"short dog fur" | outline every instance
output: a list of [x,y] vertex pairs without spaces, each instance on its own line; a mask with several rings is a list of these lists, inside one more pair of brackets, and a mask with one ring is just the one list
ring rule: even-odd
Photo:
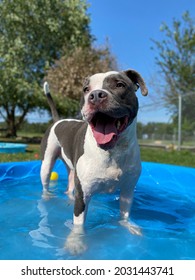
[[138,110],[138,101],[135,93],[140,86],[142,95],[146,96],[148,92],[144,81],[140,74],[134,70],[129,70],[120,72],[112,71],[93,75],[85,80],[83,88],[83,94],[81,102],[81,113],[84,120],[68,119],[64,119],[60,120],[53,101],[46,84],[45,85],[45,91],[51,110],[54,121],[54,123],[47,131],[42,141],[41,147],[42,153],[41,179],[43,187],[43,196],[47,196],[49,188],[50,173],[57,158],[61,158],[66,165],[69,171],[69,180],[67,193],[71,198],[74,193],[74,207],[73,228],[66,242],[66,246],[72,254],[79,253],[86,249],[86,246],[83,239],[83,227],[87,212],[89,202],[92,195],[98,192],[112,192],[119,188],[120,190],[120,210],[121,218],[120,223],[129,229],[130,232],[140,234],[139,228],[129,222],[129,218],[133,195],[134,188],[138,180],[141,171],[140,154],[136,136],[136,118]]

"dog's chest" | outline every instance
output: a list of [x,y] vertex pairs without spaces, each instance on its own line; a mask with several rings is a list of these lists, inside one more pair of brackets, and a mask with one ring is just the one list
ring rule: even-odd
[[94,149],[93,154],[87,152],[82,155],[78,161],[77,166],[77,174],[83,189],[85,189],[85,192],[91,193],[100,192],[111,192],[115,190],[123,174],[123,167],[120,160],[119,160],[117,155],[111,158],[109,153],[104,151],[101,152]]
[[[78,178],[81,184],[83,190],[90,195],[97,192],[113,192],[116,188],[120,188],[124,182],[124,180],[128,182],[130,173],[134,172],[136,168],[136,162],[138,162],[136,159],[139,154],[137,150],[138,145],[134,145],[129,149],[121,140],[122,144],[117,145],[112,149],[108,151],[103,150],[98,147],[92,134],[90,129],[88,129],[85,136],[84,145],[84,152],[82,156],[78,159],[76,166],[76,170]],[[136,153],[132,153],[132,149]]]

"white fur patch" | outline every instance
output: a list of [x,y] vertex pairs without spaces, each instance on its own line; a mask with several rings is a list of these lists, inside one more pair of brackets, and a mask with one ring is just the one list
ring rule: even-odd
[[85,212],[84,211],[80,214],[78,215],[80,216],[76,216],[74,215],[73,221],[74,225],[80,226],[84,224],[85,218]]
[[98,73],[90,77],[90,82],[91,90],[95,90],[102,89],[103,87],[103,83],[106,77],[111,75],[114,74],[118,74],[118,72],[114,71],[108,71],[110,72],[102,73]]
[[90,195],[95,192],[102,191],[109,192],[109,188],[112,188],[111,182],[117,182],[122,174],[122,170],[118,165],[115,159],[110,157],[109,151],[105,151],[98,147],[96,142],[94,138],[90,127],[88,127],[85,140],[84,149],[84,153],[79,159],[77,163],[76,170],[77,168],[77,174],[80,180],[83,190],[86,195]]
[[63,147],[61,149],[61,153],[62,157],[67,164],[70,169],[74,169],[73,163],[71,161],[66,155],[64,152]]
[[83,122],[83,120],[73,119],[64,119],[58,122],[58,123],[62,121],[73,122],[71,121],[78,122]]

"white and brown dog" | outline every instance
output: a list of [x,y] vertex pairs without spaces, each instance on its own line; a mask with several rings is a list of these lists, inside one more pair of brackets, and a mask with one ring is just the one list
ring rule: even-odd
[[140,86],[142,95],[146,96],[148,92],[143,79],[134,69],[121,72],[117,72],[113,71],[105,73],[98,73],[85,80],[83,90],[83,95],[81,103],[82,107],[81,112],[84,120],[68,119],[64,119],[60,120],[52,99],[46,84],[45,85],[45,91],[52,113],[55,122],[48,130],[41,143],[42,156],[41,177],[44,195],[48,192],[50,176],[55,161],[59,157],[64,161],[69,171],[69,183],[67,192],[70,196],[74,191],[74,208],[73,229],[66,242],[66,247],[73,253],[79,253],[85,249],[85,245],[82,239],[83,227],[87,212],[89,202],[91,197],[94,193],[105,192],[109,193],[115,191],[118,187],[120,190],[120,207],[121,219],[120,223],[128,228],[132,233],[139,234],[139,228],[129,222],[129,217],[133,196],[133,192],[141,171],[140,153],[136,135],[136,118],[138,110],[138,101],[135,93]]

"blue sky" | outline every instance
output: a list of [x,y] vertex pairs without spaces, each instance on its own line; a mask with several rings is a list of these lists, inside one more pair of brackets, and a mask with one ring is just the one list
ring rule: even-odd
[[[154,58],[155,56],[155,52],[151,50],[152,43],[151,39],[162,40],[163,34],[160,30],[160,25],[164,22],[171,27],[172,25],[173,18],[180,19],[183,14],[187,9],[194,18],[195,14],[195,0],[123,0],[87,0],[90,5],[89,12],[91,19],[91,32],[97,39],[95,43],[97,46],[105,44],[106,38],[108,38],[112,53],[116,56],[120,70],[131,68],[136,70],[141,73],[145,80],[148,84],[157,69]],[[138,120],[145,123],[149,121],[168,121],[171,117],[164,108],[156,110],[155,107],[148,107],[148,109],[140,109],[147,104],[151,104],[154,100],[158,102],[158,94],[148,85],[150,93],[150,97],[142,97],[140,93],[139,94],[140,110]]]

